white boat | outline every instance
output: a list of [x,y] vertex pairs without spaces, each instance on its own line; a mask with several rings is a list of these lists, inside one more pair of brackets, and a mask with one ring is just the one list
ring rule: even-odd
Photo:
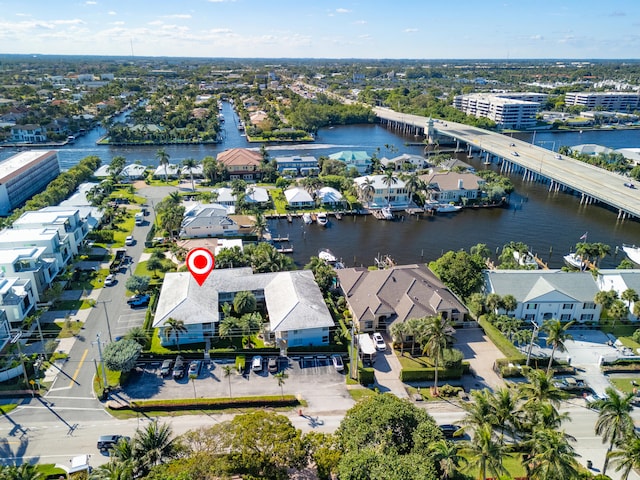
[[636,247],[635,245],[623,245],[622,249],[630,260],[635,263],[639,265],[640,265],[640,247]]
[[384,207],[381,209],[381,213],[384,219],[387,220],[393,220],[393,215],[391,211],[391,208],[387,206],[388,207]]
[[312,218],[310,213],[305,213],[302,215],[302,219],[305,224],[311,224],[312,222]]
[[520,266],[523,266],[529,269],[538,269],[539,266],[533,255],[529,252],[525,252],[522,256],[519,251],[513,251],[513,256]]
[[319,258],[327,263],[328,263],[332,264],[337,262],[337,259],[329,249],[321,249],[318,254]]
[[570,253],[564,256],[563,257],[563,258],[565,262],[568,266],[582,270],[584,269],[586,265],[585,264],[580,255],[578,255],[575,253]]
[[462,209],[462,207],[460,206],[455,205],[451,204],[438,204],[435,210],[439,213],[447,213],[456,212]]
[[326,213],[324,212],[319,212],[317,215],[317,219],[316,219],[318,224],[323,226],[327,226],[328,222],[328,217]]

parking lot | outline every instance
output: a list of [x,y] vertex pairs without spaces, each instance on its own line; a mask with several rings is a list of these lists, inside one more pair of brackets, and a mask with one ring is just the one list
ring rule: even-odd
[[[176,380],[170,375],[163,378],[160,374],[161,361],[140,364],[122,393],[130,399],[193,398],[237,397],[267,395],[296,395],[306,400],[310,407],[322,410],[332,409],[345,410],[353,406],[353,401],[347,391],[344,373],[336,372],[329,355],[312,355],[304,356],[278,357],[278,372],[283,371],[287,375],[281,388],[274,372],[270,373],[266,370],[268,357],[264,357],[263,367],[260,372],[251,371],[251,357],[247,358],[245,371],[240,374],[235,371],[234,358],[216,359],[207,364],[204,360],[197,379],[190,380],[188,375]],[[232,366],[231,375],[225,376],[224,365]],[[188,362],[192,359],[184,357]]]
[[[132,308],[129,313],[125,310],[126,313],[119,315],[115,322],[111,323],[112,337],[117,338],[125,335],[131,328],[143,325],[146,313],[146,308],[142,308],[136,309]],[[130,308],[126,306],[128,310]],[[109,317],[109,318],[111,322],[111,317]]]

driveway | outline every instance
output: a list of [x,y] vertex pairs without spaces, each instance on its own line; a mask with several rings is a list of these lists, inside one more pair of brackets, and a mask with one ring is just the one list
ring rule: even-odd
[[499,388],[505,385],[503,379],[497,375],[493,369],[493,366],[496,360],[504,357],[501,351],[490,341],[481,328],[462,328],[456,330],[454,347],[460,350],[464,354],[464,359],[470,363],[472,378],[463,378],[463,385],[466,391],[473,389],[479,389],[488,388],[492,390]]

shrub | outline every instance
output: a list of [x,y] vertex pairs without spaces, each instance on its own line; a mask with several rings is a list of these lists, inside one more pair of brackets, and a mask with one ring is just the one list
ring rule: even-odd
[[438,388],[439,394],[442,397],[453,397],[458,396],[459,392],[464,391],[462,387],[449,385],[450,384],[446,384]]
[[375,383],[375,377],[373,368],[367,368],[359,367],[358,371],[359,375],[358,376],[360,384],[365,385],[370,385]]

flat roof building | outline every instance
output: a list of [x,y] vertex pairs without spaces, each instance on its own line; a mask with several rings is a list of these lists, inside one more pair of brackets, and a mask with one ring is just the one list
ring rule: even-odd
[[19,153],[0,163],[0,215],[7,216],[16,208],[25,203],[29,198],[45,189],[48,184],[59,175],[60,171],[57,152],[51,151],[30,150]]
[[475,93],[477,94],[459,95],[454,98],[454,107],[468,115],[488,118],[496,123],[499,128],[506,128],[525,129],[535,127],[537,122],[536,117],[537,113],[541,106],[540,102],[534,101],[524,100],[520,98],[533,98],[531,94],[493,94]]
[[565,96],[565,106],[582,106],[586,109],[592,110],[597,108],[602,110],[611,111],[631,112],[640,109],[640,93],[634,92],[567,92]]

